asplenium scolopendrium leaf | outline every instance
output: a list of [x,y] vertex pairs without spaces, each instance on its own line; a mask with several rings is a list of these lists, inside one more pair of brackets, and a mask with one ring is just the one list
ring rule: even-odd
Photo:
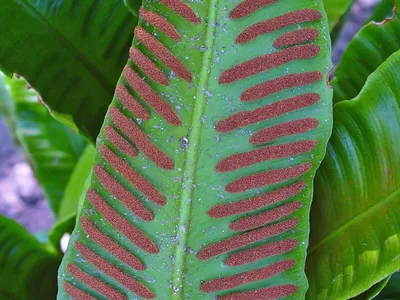
[[79,220],[59,273],[59,298],[96,299],[154,298],[162,299],[264,299],[285,297],[302,298],[307,288],[304,267],[309,228],[308,219],[314,173],[324,155],[327,140],[331,130],[331,93],[325,79],[331,66],[328,29],[321,1],[198,1],[163,0],[144,2],[128,64],[124,70],[98,140],[95,164]]

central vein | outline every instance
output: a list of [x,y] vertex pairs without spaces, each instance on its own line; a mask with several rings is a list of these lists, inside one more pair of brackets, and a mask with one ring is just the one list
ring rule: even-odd
[[218,0],[209,0],[209,8],[205,40],[205,48],[200,73],[197,78],[197,88],[195,101],[189,138],[189,146],[186,155],[186,163],[183,175],[181,194],[180,197],[178,230],[178,243],[175,249],[174,262],[175,260],[174,269],[172,275],[172,292],[171,299],[182,299],[184,274],[185,268],[185,260],[189,231],[191,215],[193,190],[195,181],[198,152],[201,137],[202,123],[202,118],[206,104],[206,93],[212,61],[212,57],[214,42],[215,25]]

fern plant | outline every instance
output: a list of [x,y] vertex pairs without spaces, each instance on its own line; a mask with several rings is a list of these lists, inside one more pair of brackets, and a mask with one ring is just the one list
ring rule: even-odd
[[[21,59],[4,60],[6,50],[0,50],[0,68],[9,75],[13,72],[24,75],[42,96],[52,115],[92,141],[97,137],[96,150],[89,146],[72,172],[61,201],[54,204],[58,222],[50,233],[45,255],[54,270],[61,257],[58,244],[62,234],[75,226],[58,272],[58,299],[348,299],[364,292],[360,297],[378,294],[400,263],[396,261],[398,228],[397,168],[386,178],[385,160],[396,166],[397,143],[393,137],[400,119],[397,110],[400,99],[395,69],[398,59],[396,16],[380,24],[366,25],[350,45],[330,87],[331,57],[330,29],[340,30],[340,17],[346,12],[352,1],[226,0],[197,1],[165,0],[124,1],[133,16],[117,1],[104,2],[94,0],[82,3],[76,0],[48,1],[14,1],[4,3],[3,22],[15,22],[11,13],[27,19],[29,25],[11,32],[22,40],[26,31],[34,37],[26,41],[33,49],[25,58],[56,62],[51,68],[56,90],[34,64],[27,64]],[[347,71],[343,64],[353,64],[356,51],[379,43],[379,39],[391,44],[381,56],[376,55],[357,81],[354,70]],[[351,163],[342,164],[347,159],[366,173],[377,174],[374,181],[358,181],[353,186],[350,178],[364,175],[352,171]],[[386,144],[379,166],[366,161],[371,157],[366,149]],[[29,292],[18,294],[4,285],[0,291],[11,299],[27,299]],[[115,84],[115,93],[100,129],[101,122],[111,83]],[[48,31],[47,52],[38,45],[36,32]],[[73,24],[71,32],[58,22],[74,16],[87,16]],[[363,237],[362,221],[366,219],[375,221],[368,231],[378,238]],[[375,14],[383,19],[393,6],[386,0]],[[355,132],[351,125],[363,115],[370,115],[374,121],[359,122]],[[54,299],[56,295],[50,292],[33,295],[34,299]],[[16,43],[19,39],[11,40],[0,32],[0,43]],[[67,70],[65,79],[60,77],[57,63]],[[137,19],[139,24],[129,33],[126,27]],[[382,140],[372,138],[379,132],[386,132]],[[377,264],[363,259],[367,256],[381,261]],[[70,108],[57,95],[72,101]],[[310,212],[313,195],[314,199],[310,233]],[[327,148],[328,152],[321,169],[317,172]],[[68,58],[61,63],[57,52]],[[48,276],[43,283],[54,287]],[[332,110],[332,93],[337,103]],[[378,188],[390,182],[387,189]],[[363,249],[365,243],[374,246]],[[371,136],[366,142],[362,135]],[[117,72],[122,73],[117,83]]]
[[285,1],[278,3],[245,1],[239,4],[228,1],[188,4],[182,1],[144,1],[130,54],[131,58],[124,69],[98,139],[96,159],[83,206],[59,275],[59,298],[104,297],[110,298],[209,299],[219,297],[223,299],[303,297],[307,288],[304,268],[308,231],[308,216],[312,192],[312,178],[324,154],[331,127],[331,93],[325,79],[330,68],[330,44],[322,4],[311,1],[295,4]]

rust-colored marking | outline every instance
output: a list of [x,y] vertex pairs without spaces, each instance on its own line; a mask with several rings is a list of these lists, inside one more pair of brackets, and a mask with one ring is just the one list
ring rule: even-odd
[[250,299],[265,300],[269,300],[287,297],[297,292],[298,288],[294,285],[282,285],[280,286],[275,286],[267,288],[264,288],[252,291],[242,292],[238,292],[227,295],[226,296],[218,297],[218,300],[237,300]]
[[107,139],[122,152],[132,157],[136,157],[138,153],[137,153],[136,149],[117,132],[112,126],[108,125],[105,128],[105,134]]
[[233,254],[227,258],[224,262],[225,265],[233,267],[234,266],[238,266],[247,264],[272,256],[274,256],[286,253],[296,248],[297,248],[298,244],[297,240],[291,239],[280,241],[253,248],[236,253]]
[[131,211],[140,218],[146,221],[150,221],[153,220],[153,214],[135,197],[127,190],[112,176],[100,166],[96,165],[94,169],[95,174],[105,188],[120,201]]
[[160,0],[160,3],[161,2],[172,10],[176,13],[184,18],[190,22],[197,24],[200,24],[200,19],[192,8],[182,1],[180,0]]
[[295,30],[288,33],[286,33],[280,36],[273,42],[273,46],[276,48],[285,47],[303,43],[316,40],[317,39],[319,35],[319,31],[313,28],[305,28],[303,29]]
[[147,120],[149,119],[149,114],[143,107],[128,91],[125,86],[119,84],[116,90],[116,95],[123,105],[133,113],[136,117],[140,119]]
[[[84,272],[75,265],[70,263],[67,267],[69,273],[80,281],[87,285],[108,298],[115,300],[120,300],[127,299],[127,297],[116,290],[112,287],[100,280]],[[76,298],[77,300],[83,298]]]
[[207,260],[211,258],[219,255],[251,244],[255,242],[269,237],[278,235],[288,231],[294,228],[298,224],[298,220],[299,219],[295,218],[290,220],[282,222],[258,229],[238,235],[216,243],[207,246],[198,252],[197,257],[201,260]]
[[138,50],[132,47],[130,49],[130,57],[133,62],[150,78],[154,81],[162,84],[166,86],[168,86],[168,79],[165,75],[148,57]]
[[80,253],[83,258],[102,272],[108,276],[114,279],[120,283],[125,287],[140,297],[143,297],[147,299],[154,298],[155,296],[152,292],[147,289],[144,285],[134,278],[125,273],[120,269],[104,259],[93,252],[86,246],[79,242],[75,242],[75,246]]
[[279,124],[274,126],[265,128],[256,133],[252,136],[251,136],[249,140],[253,145],[257,145],[269,142],[282,137],[287,136],[293,135],[306,132],[314,129],[318,127],[319,123],[318,119],[310,118],[302,119]]
[[103,233],[99,231],[97,227],[86,217],[82,217],[80,221],[80,225],[84,231],[89,237],[91,239],[116,257],[120,260],[134,269],[142,271],[146,269],[144,265],[138,258],[122,247],[120,245]]
[[69,294],[73,299],[80,300],[96,300],[96,298],[90,295],[89,295],[68,282],[64,282],[64,288],[68,295]]
[[158,247],[140,230],[117,213],[112,207],[108,205],[100,195],[92,189],[90,189],[87,194],[87,198],[94,207],[110,224],[127,237],[130,241],[143,250],[149,253],[158,253],[159,251]]
[[167,66],[175,73],[181,78],[188,82],[192,82],[192,74],[180,60],[175,56],[161,43],[152,35],[139,26],[135,27],[135,37],[147,48],[151,51]]
[[230,224],[230,229],[234,231],[245,231],[263,226],[278,220],[287,216],[298,210],[302,206],[301,202],[294,202],[287,204],[269,211],[264,212],[253,216],[242,218]]
[[172,39],[176,41],[181,41],[181,37],[179,33],[178,33],[173,25],[167,20],[162,17],[156,13],[148,10],[143,7],[141,7],[139,11],[141,17],[147,22],[152,25],[157,29]]
[[261,8],[272,4],[278,1],[279,0],[245,0],[237,5],[230,13],[230,18],[235,19],[239,19],[247,16],[253,13]]
[[125,77],[128,82],[137,92],[142,98],[145,101],[159,114],[168,122],[173,125],[178,126],[182,125],[179,118],[174,110],[170,106],[167,102],[166,102],[129,66],[126,66],[123,72]]
[[164,153],[160,150],[152,143],[148,139],[146,135],[141,131],[139,127],[116,108],[111,106],[109,113],[112,120],[116,125],[121,128],[123,132],[127,135],[130,140],[135,143],[139,150],[141,151],[151,160],[159,167],[165,169],[170,170],[174,168],[174,162]]
[[250,271],[227,277],[221,278],[217,278],[201,284],[200,286],[200,290],[206,293],[209,293],[224,290],[232,289],[239,286],[256,281],[260,281],[275,276],[292,268],[295,264],[295,260],[285,260],[270,265],[266,267],[257,269]]
[[266,194],[261,195],[253,198],[241,200],[236,202],[225,204],[216,205],[208,211],[208,215],[213,218],[219,218],[236,215],[256,210],[264,207],[273,203],[279,202],[294,196],[301,192],[304,189],[305,185],[303,181],[300,181],[293,184],[271,192]]
[[312,165],[311,163],[306,163],[301,165],[293,167],[288,168],[269,171],[255,174],[243,177],[228,184],[225,188],[226,191],[230,193],[237,193],[246,191],[250,189],[257,188],[267,185],[283,182],[290,179],[296,178],[307,173],[311,169]]
[[248,152],[237,154],[232,155],[220,161],[216,166],[215,170],[218,172],[228,172],[232,171],[248,166],[265,161],[278,159],[298,155],[313,150],[317,144],[317,141],[308,140],[304,141],[299,141],[291,143],[273,146],[266,147],[253,150]]
[[268,70],[282,65],[295,60],[304,59],[309,59],[315,57],[320,51],[320,46],[312,44],[310,45],[302,45],[290,47],[274,53],[261,56],[252,59],[235,66],[227,70],[222,73],[219,79],[219,84],[228,84],[242,79]]
[[322,14],[318,11],[313,9],[304,9],[287,13],[277,17],[260,22],[248,27],[241,33],[239,35],[236,40],[236,43],[241,44],[247,43],[251,41],[260,35],[270,33],[279,29],[300,23],[306,22],[310,22],[318,20],[322,18]]
[[103,156],[114,169],[120,173],[126,179],[138,189],[142,193],[149,198],[149,200],[159,205],[165,205],[166,203],[164,196],[156,189],[151,185],[151,183],[136,172],[124,161],[114,154],[109,148],[104,145],[100,145],[100,151]]
[[270,119],[283,115],[289,112],[294,111],[306,107],[308,107],[316,103],[320,100],[320,95],[316,93],[307,93],[302,95],[293,97],[264,106],[253,111],[245,111],[239,112],[220,121],[217,125],[216,130],[220,132],[229,132],[240,128],[249,125],[254,124]]
[[319,72],[306,72],[298,74],[291,74],[287,75],[274,79],[261,83],[250,88],[243,92],[240,97],[241,101],[249,102],[252,101],[257,100],[262,98],[276,93],[287,89],[310,84],[318,81],[323,78],[323,74]]

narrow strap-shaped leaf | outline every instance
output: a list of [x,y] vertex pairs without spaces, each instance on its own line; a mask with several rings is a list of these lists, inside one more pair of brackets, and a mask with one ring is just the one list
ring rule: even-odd
[[400,268],[400,171],[398,167],[400,163],[400,75],[398,68],[400,61],[400,51],[396,51],[368,79],[364,87],[355,99],[340,102],[334,106],[334,128],[327,150],[327,155],[318,172],[315,182],[315,195],[311,215],[312,228],[310,238],[310,246],[307,258],[307,274],[310,284],[308,299],[348,299],[358,295]]
[[96,161],[79,219],[59,274],[59,299],[77,298],[116,299],[154,298],[161,299],[264,299],[285,297],[302,299],[307,287],[304,271],[305,255],[308,239],[308,216],[311,200],[313,175],[324,155],[331,128],[331,91],[327,85],[326,78],[330,68],[330,45],[327,25],[321,1],[239,1],[218,0],[194,2],[176,0],[145,1],[140,13],[141,18],[130,53],[131,57],[116,88],[116,94],[98,139]]

